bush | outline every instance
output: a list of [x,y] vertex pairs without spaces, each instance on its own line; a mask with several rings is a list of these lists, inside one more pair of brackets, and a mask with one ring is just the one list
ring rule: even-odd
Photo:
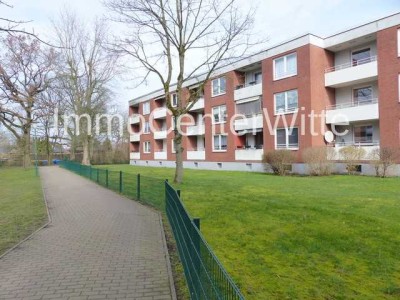
[[267,171],[268,170],[272,170],[274,174],[281,175],[281,176],[285,175],[288,171],[288,167],[295,161],[295,158],[292,151],[288,150],[275,150],[273,151],[267,152],[263,157],[263,162],[266,166]]
[[319,176],[328,175],[332,174],[333,170],[333,163],[332,161],[335,157],[335,153],[333,147],[315,147],[311,148],[307,148],[303,153],[303,161],[307,164],[309,173],[310,175]]
[[342,161],[343,159],[346,163],[346,168],[349,174],[352,175],[356,173],[359,162],[360,161],[364,158],[365,158],[366,153],[364,149],[360,147],[352,146],[347,146],[339,150],[339,154],[340,154]]
[[387,173],[390,167],[396,163],[396,162],[399,158],[399,150],[394,148],[390,148],[385,147],[381,148],[376,148],[371,152],[369,157],[371,160],[371,162],[375,169],[376,176],[378,177],[382,177],[383,178],[387,176]]

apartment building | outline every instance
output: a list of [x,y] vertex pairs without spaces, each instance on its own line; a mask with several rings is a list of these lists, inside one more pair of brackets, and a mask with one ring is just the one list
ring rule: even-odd
[[[368,153],[379,147],[400,147],[400,13],[324,38],[309,34],[282,43],[257,54],[218,69],[211,80],[205,83],[204,93],[190,110],[194,123],[184,127],[185,135],[183,142],[184,167],[188,168],[262,171],[262,154],[275,149],[289,149],[296,155],[297,161],[293,166],[293,171],[300,173],[307,172],[302,160],[302,154],[306,148],[326,146],[332,147],[336,154],[334,159],[337,164],[337,171],[345,171],[339,152],[340,148],[351,145],[364,148],[367,154],[360,163],[363,173],[372,173],[373,169],[368,164]],[[130,124],[132,131],[130,139],[130,164],[174,167],[175,159],[172,126],[172,119],[166,107],[166,100],[162,91],[158,90],[129,101]],[[185,83],[186,90],[198,88],[199,76]],[[176,105],[176,95],[172,95],[172,105]],[[238,113],[242,118],[231,119]]]

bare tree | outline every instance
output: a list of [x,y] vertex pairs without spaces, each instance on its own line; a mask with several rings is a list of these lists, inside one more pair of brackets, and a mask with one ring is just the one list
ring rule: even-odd
[[377,177],[380,177],[385,178],[391,166],[395,165],[396,163],[399,159],[399,149],[395,148],[381,147],[382,148],[377,148],[372,151],[371,152],[369,156],[370,160],[371,158],[371,163],[374,167],[376,174]]
[[85,117],[80,119],[76,118],[71,119],[68,133],[71,137],[71,149],[73,152],[78,144],[82,145],[83,151],[83,155],[82,164],[89,165],[92,141],[92,137],[95,133],[94,127],[96,126],[96,115],[105,113],[111,98],[110,84],[116,73],[116,64],[117,58],[115,54],[111,54],[103,47],[107,36],[107,28],[102,21],[97,21],[92,29],[88,29],[83,23],[79,21],[77,16],[64,8],[60,15],[59,22],[54,24],[55,31],[57,35],[58,43],[61,47],[61,61],[58,70],[58,86],[63,95],[65,111],[75,115],[77,117]]
[[[253,24],[253,10],[244,11],[243,7],[239,7],[237,0],[137,0],[133,1],[121,0],[105,0],[105,4],[113,13],[113,20],[126,25],[130,30],[124,39],[118,39],[113,46],[114,50],[133,59],[135,67],[144,72],[140,82],[145,82],[149,75],[158,77],[163,88],[168,107],[174,117],[174,139],[176,147],[176,168],[174,182],[182,182],[183,177],[182,142],[182,136],[180,128],[180,116],[186,114],[196,102],[203,91],[205,83],[212,77],[216,69],[232,58],[243,57],[253,43],[250,42],[252,37],[250,30]],[[184,88],[189,79],[200,73],[203,75],[199,77],[198,88],[190,90],[187,96],[184,96]],[[171,102],[171,82],[176,75],[176,79],[177,107],[172,107]]]
[[10,35],[1,41],[5,51],[0,59],[0,122],[15,136],[23,154],[23,166],[27,168],[30,164],[30,151],[31,131],[32,125],[36,118],[35,113],[39,96],[42,93],[48,88],[53,77],[53,69],[56,55],[53,49],[49,48],[43,49],[38,40],[25,35],[14,36]]

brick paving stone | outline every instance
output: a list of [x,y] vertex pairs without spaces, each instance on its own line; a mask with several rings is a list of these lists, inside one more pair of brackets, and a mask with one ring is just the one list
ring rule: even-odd
[[39,170],[52,221],[50,225],[42,230],[0,259],[0,299],[171,299],[175,299],[171,290],[171,278],[167,265],[167,257],[159,215],[152,210],[95,184],[84,178],[58,167],[44,167]]

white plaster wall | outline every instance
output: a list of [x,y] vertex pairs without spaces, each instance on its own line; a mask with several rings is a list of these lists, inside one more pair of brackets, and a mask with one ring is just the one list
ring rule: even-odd
[[335,53],[335,66],[348,63],[351,62],[351,55],[352,51],[362,50],[362,49],[370,47],[370,52],[371,56],[373,56],[377,55],[376,42],[371,42],[373,43],[368,43],[361,46],[358,46],[354,48],[350,48],[345,50],[339,51]]
[[378,85],[377,81],[366,83],[365,83],[347,87],[337,88],[336,88],[335,92],[335,96],[336,104],[342,104],[351,103],[353,99],[353,89],[371,86],[373,91],[373,98],[379,98]]

